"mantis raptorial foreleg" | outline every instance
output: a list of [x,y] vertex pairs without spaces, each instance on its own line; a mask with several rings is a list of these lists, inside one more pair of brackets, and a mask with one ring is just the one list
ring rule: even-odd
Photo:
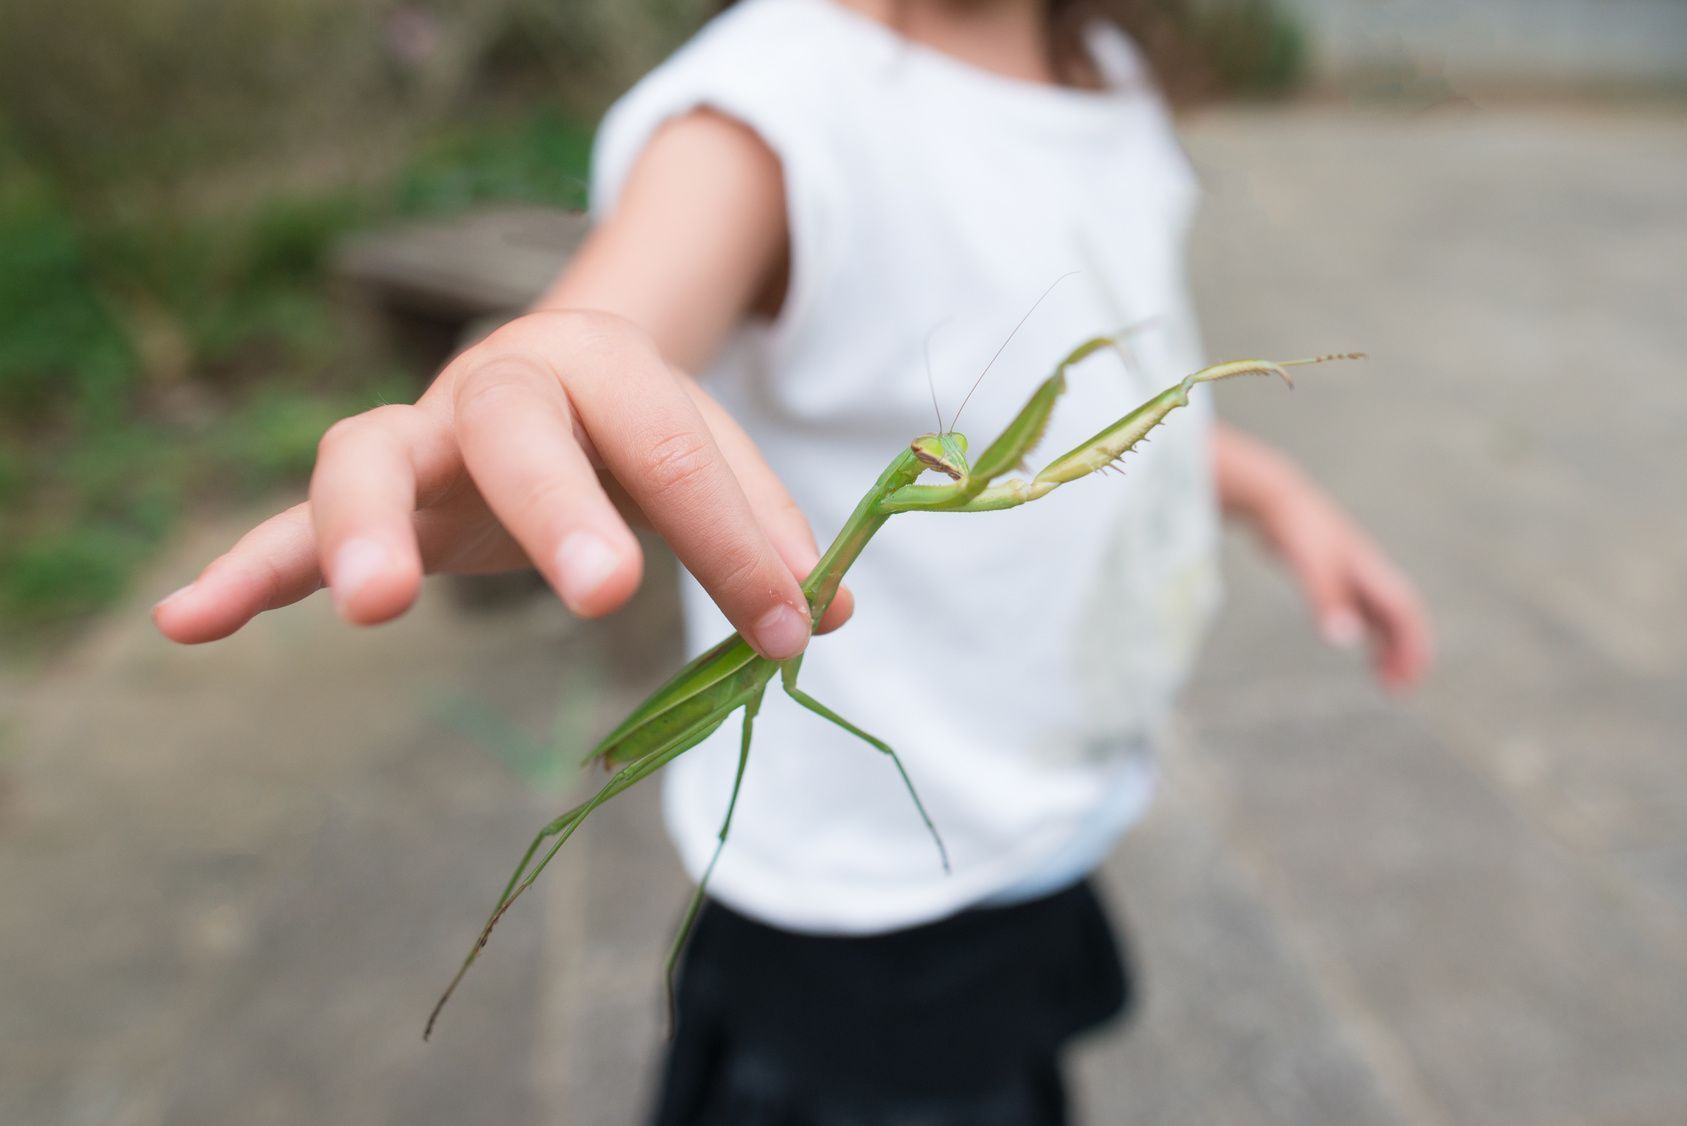
[[[1198,384],[1251,375],[1273,375],[1294,386],[1288,368],[1364,357],[1358,352],[1287,361],[1245,360],[1215,365],[1193,373],[1044,467],[1029,482],[1017,479],[986,487],[984,475],[976,470],[961,481],[946,485],[909,485],[895,492],[882,503],[881,512],[924,511],[974,512],[1006,509],[1033,501],[1063,485],[1111,465],[1133,449],[1174,410],[1188,404],[1191,390]],[[1060,370],[1044,384],[1008,430],[1019,435],[1046,391],[1052,391],[1046,408],[1040,416],[1043,424],[1064,384]],[[1089,341],[1072,355],[1082,358],[1096,341]],[[991,447],[992,451],[1009,436],[1006,431]],[[1063,367],[1076,361],[1069,357]],[[1028,451],[1030,443],[1021,444]]]
[[707,886],[725,845],[744,777],[752,739],[753,723],[761,705],[763,693],[758,691],[745,706],[739,759],[727,810],[718,834],[718,841],[710,860],[697,884],[669,950],[665,965],[666,986],[670,1025],[676,1020],[675,976],[678,960],[704,900]]
[[913,484],[900,489],[885,505],[884,512],[919,510],[961,510],[975,500],[995,478],[1023,464],[1045,433],[1057,401],[1065,391],[1068,371],[1100,350],[1119,346],[1122,340],[1138,330],[1134,325],[1117,334],[1090,338],[1068,353],[1034,392],[1025,405],[965,472],[927,461],[957,479],[954,484],[934,486]]
[[[1040,384],[1027,403],[1003,431],[974,462],[967,482],[963,482],[962,495],[974,495],[992,480],[1020,464],[1032,451],[1045,433],[1056,402],[1065,389],[1068,370],[1102,349],[1116,347],[1119,341],[1135,330],[1129,328],[1116,336],[1098,336],[1085,341],[1065,356],[1046,379]],[[967,486],[974,481],[977,487],[969,490]]]
[[798,687],[796,681],[801,662],[800,658],[782,666],[781,673],[783,687],[787,694],[800,705],[864,741],[889,757],[895,766],[939,852],[945,873],[951,871],[948,853],[939,833],[918,794],[900,758],[891,746],[852,723]]
[[1293,380],[1288,368],[1363,357],[1358,353],[1350,353],[1287,361],[1245,360],[1213,365],[1193,373],[1049,464],[1033,478],[1032,487],[1038,497],[1060,484],[1075,480],[1117,461],[1130,451],[1173,410],[1188,404],[1191,391],[1196,385],[1251,375],[1276,376],[1292,389]]

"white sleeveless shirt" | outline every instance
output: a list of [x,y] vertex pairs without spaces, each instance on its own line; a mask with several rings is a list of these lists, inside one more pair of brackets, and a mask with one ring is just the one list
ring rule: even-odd
[[[746,322],[701,380],[758,444],[826,543],[893,456],[936,425],[923,354],[927,339],[945,423],[1012,326],[1055,279],[1076,269],[1030,317],[973,396],[958,427],[981,452],[1068,350],[1086,337],[1153,320],[1132,342],[1136,371],[1106,352],[1077,368],[1031,466],[1041,466],[1201,364],[1184,274],[1184,238],[1196,185],[1142,64],[1122,33],[1098,27],[1089,43],[1109,88],[1082,92],[1002,78],[915,44],[829,0],[748,0],[717,18],[613,107],[599,131],[593,169],[594,210],[609,213],[638,154],[664,120],[706,105],[749,125],[782,161],[792,249],[790,287],[778,318]],[[896,747],[947,844],[955,869],[948,877],[890,761],[785,697],[774,680],[759,716],[741,798],[710,892],[731,907],[789,930],[861,934],[918,924],[979,902],[1027,894],[1084,874],[1144,807],[1153,786],[1152,734],[1167,713],[1216,598],[1214,502],[1206,464],[1209,405],[1201,392],[1114,476],[1076,482],[1033,504],[998,513],[897,515],[869,545],[847,578],[858,599],[853,621],[810,646],[799,683],[823,703]],[[665,817],[686,868],[697,878],[711,856],[735,771],[740,730],[735,720],[666,768]],[[698,653],[731,631],[703,590],[687,578],[683,596],[689,651]]]

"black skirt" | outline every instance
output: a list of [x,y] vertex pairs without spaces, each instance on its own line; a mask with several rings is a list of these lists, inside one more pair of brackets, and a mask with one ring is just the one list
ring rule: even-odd
[[1058,1052],[1072,1036],[1117,1017],[1129,1007],[1130,979],[1122,949],[1088,880],[1046,897],[1012,906],[972,909],[930,924],[882,935],[839,937],[796,934],[761,924],[712,901],[701,912],[679,974],[677,1023],[653,1123],[659,1126],[1060,1126],[1068,1117]]

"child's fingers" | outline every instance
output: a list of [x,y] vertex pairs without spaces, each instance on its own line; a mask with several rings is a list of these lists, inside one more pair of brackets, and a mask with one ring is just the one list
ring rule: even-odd
[[1406,688],[1422,677],[1432,657],[1428,620],[1414,587],[1364,534],[1330,504],[1303,492],[1301,503],[1284,506],[1278,519],[1268,525],[1267,536],[1301,583],[1323,639],[1337,648],[1353,648],[1370,636],[1374,641],[1377,676],[1387,688]]
[[1432,643],[1427,614],[1416,591],[1409,581],[1389,563],[1379,557],[1366,557],[1355,570],[1354,580],[1359,600],[1378,637],[1377,666],[1379,675],[1386,685],[1395,688],[1407,688],[1422,678],[1432,661]]
[[1327,536],[1315,535],[1295,539],[1281,546],[1284,558],[1300,583],[1320,634],[1327,644],[1339,648],[1351,648],[1363,639],[1364,628],[1341,556]]
[[153,617],[158,629],[173,641],[190,645],[228,637],[260,612],[297,602],[322,586],[315,537],[307,505],[301,503],[261,524],[241,538],[230,551],[211,563],[193,583],[168,596],[154,607]]
[[339,614],[349,622],[366,625],[389,620],[407,610],[419,592],[423,568],[412,524],[419,490],[416,457],[436,441],[441,428],[436,417],[416,406],[390,405],[337,422],[322,438],[310,487],[310,509],[317,540],[321,568],[327,579]]
[[[626,322],[600,314],[567,313],[531,315],[495,334],[463,368],[457,390],[458,423],[466,458],[483,495],[527,548],[569,553],[571,544],[609,576],[591,610],[600,613],[622,602],[638,579],[637,545],[609,503],[567,426],[570,407],[602,461],[742,635],[764,655],[780,660],[801,653],[810,634],[807,607],[797,582],[767,537],[697,409],[651,344]],[[514,431],[545,467],[512,454],[518,444]],[[589,536],[584,542],[566,538],[574,532]]]
[[636,588],[643,570],[639,546],[604,491],[584,450],[574,438],[572,413],[560,383],[539,365],[521,357],[488,357],[456,386],[455,427],[466,466],[487,504],[574,614],[591,617],[607,613],[622,604]]
[[[821,555],[809,522],[771,467],[766,463],[754,443],[731,416],[687,376],[676,371],[675,376],[699,410],[745,494],[751,509],[793,575],[804,580]],[[840,627],[853,614],[853,596],[847,586],[841,587],[815,632],[824,633]]]

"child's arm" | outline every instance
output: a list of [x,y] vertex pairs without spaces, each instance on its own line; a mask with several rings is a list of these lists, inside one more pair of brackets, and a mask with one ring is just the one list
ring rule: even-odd
[[[768,657],[794,656],[808,641],[808,614],[797,580],[819,556],[806,521],[748,439],[693,382],[670,365],[701,365],[748,311],[778,304],[787,251],[782,179],[776,159],[749,130],[713,113],[696,112],[659,132],[632,173],[619,206],[537,308],[454,360],[415,405],[385,406],[337,423],[323,439],[308,501],[260,525],[153,612],[161,632],[182,643],[226,637],[260,612],[300,600],[327,582],[342,618],[362,625],[388,620],[409,608],[426,571],[485,572],[534,563],[575,613],[597,617],[624,603],[640,581],[641,553],[615,502],[648,518],[745,637]],[[848,602],[840,599],[825,625],[847,618]]]
[[1281,454],[1233,427],[1221,424],[1214,428],[1212,446],[1216,488],[1225,513],[1248,519],[1263,540],[1299,579],[1325,639],[1338,646],[1355,645],[1369,634],[1374,643],[1376,672],[1383,685],[1400,690],[1418,681],[1432,659],[1428,621],[1416,590],[1365,533],[1321,490]]

